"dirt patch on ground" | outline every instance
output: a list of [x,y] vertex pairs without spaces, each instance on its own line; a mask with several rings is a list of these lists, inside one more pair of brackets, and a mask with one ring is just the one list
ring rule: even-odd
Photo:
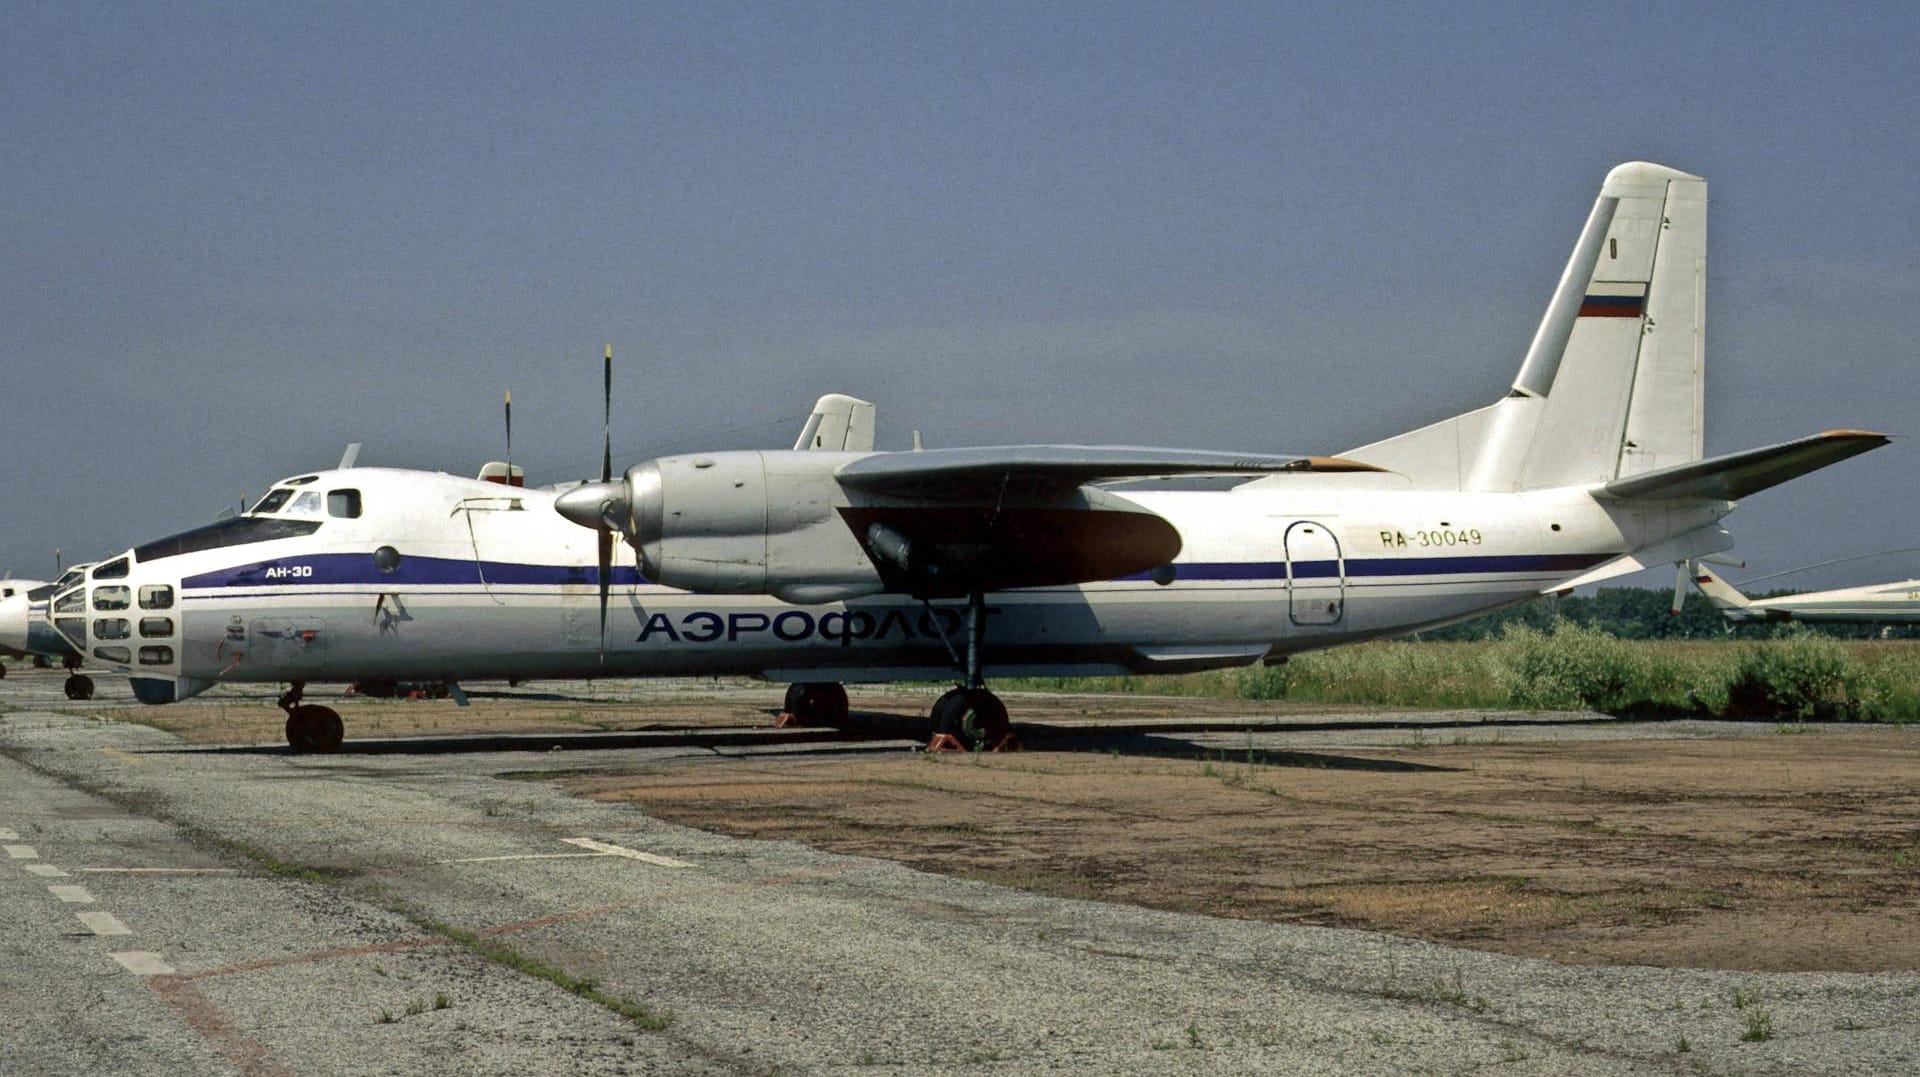
[[[1463,743],[1489,727],[1392,712],[1330,714],[1321,706],[1147,697],[1020,695],[1017,707],[1033,746],[1068,744],[1085,750],[951,756],[771,756],[627,767],[564,779],[573,793],[640,804],[654,816],[733,835],[784,839],[1048,893],[1243,918],[1358,927],[1567,962],[1777,970],[1920,970],[1920,755],[1920,730],[1831,726],[1745,726],[1742,735],[1676,739],[1666,726],[1547,729],[1527,718],[1487,743]],[[341,711],[349,738],[768,727],[782,691],[760,683],[614,681],[561,692],[476,691],[470,708],[445,700],[380,700],[325,691],[309,697]],[[233,687],[178,705],[94,713],[161,726],[195,744],[282,743],[282,717],[267,686]],[[862,689],[854,703],[864,733],[924,739],[933,689]],[[1186,739],[1190,723],[1225,729],[1251,714],[1265,729],[1243,749],[1210,752]],[[1345,737],[1347,726],[1375,731],[1367,746],[1325,747]],[[1320,733],[1306,745],[1275,725]],[[1079,733],[1105,727],[1132,733],[1111,738]],[[1443,726],[1470,730],[1441,742]]]
[[1226,753],[1210,761],[1076,753],[698,762],[566,779],[569,790],[599,799],[636,802],[660,818],[735,835],[781,839],[1049,893],[1244,918],[1359,927],[1565,962],[1778,970],[1912,970],[1920,962],[1920,748],[1920,733],[1822,726],[1807,735],[1344,749],[1335,754]]

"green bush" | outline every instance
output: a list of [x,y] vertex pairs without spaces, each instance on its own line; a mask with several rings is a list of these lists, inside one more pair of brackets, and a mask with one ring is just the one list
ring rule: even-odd
[[1774,641],[1769,645],[1743,648],[1728,684],[1727,713],[1737,717],[1763,717],[1802,720],[1818,717],[1852,716],[1848,704],[1847,682],[1857,679],[1854,667],[1843,647],[1833,639],[1797,632]]
[[1509,628],[1494,653],[1511,703],[1524,708],[1553,709],[1586,708],[1608,712],[1658,697],[1658,660],[1603,631],[1558,620],[1546,633],[1522,624]]

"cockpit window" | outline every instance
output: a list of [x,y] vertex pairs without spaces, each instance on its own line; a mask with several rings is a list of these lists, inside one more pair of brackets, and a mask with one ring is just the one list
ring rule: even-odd
[[308,516],[318,516],[321,511],[321,502],[319,492],[308,490],[299,494],[285,511],[287,515]]
[[288,489],[277,488],[272,490],[253,506],[250,512],[256,514],[270,514],[275,512],[291,498],[293,491]]
[[322,526],[320,521],[244,516],[225,519],[136,548],[135,553],[142,563],[188,553],[312,534]]
[[361,514],[361,498],[360,491],[355,489],[331,490],[327,495],[327,505],[328,515],[337,518],[358,518]]
[[96,580],[107,579],[121,579],[127,577],[129,570],[129,561],[123,557],[113,561],[102,564],[92,570],[92,578]]

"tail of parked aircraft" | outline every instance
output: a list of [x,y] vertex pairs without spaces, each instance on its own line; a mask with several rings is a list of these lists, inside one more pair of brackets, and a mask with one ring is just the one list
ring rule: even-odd
[[1695,563],[1690,565],[1692,582],[1719,612],[1733,620],[1747,619],[1751,605],[1750,599],[1703,564]]
[[1420,488],[1509,491],[1609,482],[1701,459],[1703,420],[1707,184],[1702,178],[1662,166],[1634,161],[1609,172],[1510,391],[1494,405],[1341,454],[1406,475]]

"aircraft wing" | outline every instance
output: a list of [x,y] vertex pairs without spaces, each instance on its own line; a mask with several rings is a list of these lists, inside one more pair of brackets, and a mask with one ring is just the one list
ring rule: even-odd
[[1807,473],[1889,443],[1889,436],[1867,431],[1833,430],[1793,441],[1673,466],[1607,482],[1596,495],[1616,500],[1702,498],[1733,501]]
[[858,497],[840,513],[880,573],[886,589],[930,596],[1083,583],[1143,574],[1170,564],[1182,547],[1178,531],[1158,515],[1098,487],[1100,482],[1158,476],[1209,474],[1267,474],[1315,471],[1375,471],[1372,466],[1341,459],[1124,447],[1033,445],[884,453],[848,462],[834,472],[835,479]]
[[842,486],[884,496],[926,498],[948,501],[995,495],[1010,488],[1025,492],[1063,492],[1091,483],[1149,477],[1204,474],[1237,474],[1258,475],[1289,472],[1378,471],[1374,466],[1335,457],[1282,456],[1134,447],[1056,445],[1028,445],[881,453],[851,461],[835,471]]

